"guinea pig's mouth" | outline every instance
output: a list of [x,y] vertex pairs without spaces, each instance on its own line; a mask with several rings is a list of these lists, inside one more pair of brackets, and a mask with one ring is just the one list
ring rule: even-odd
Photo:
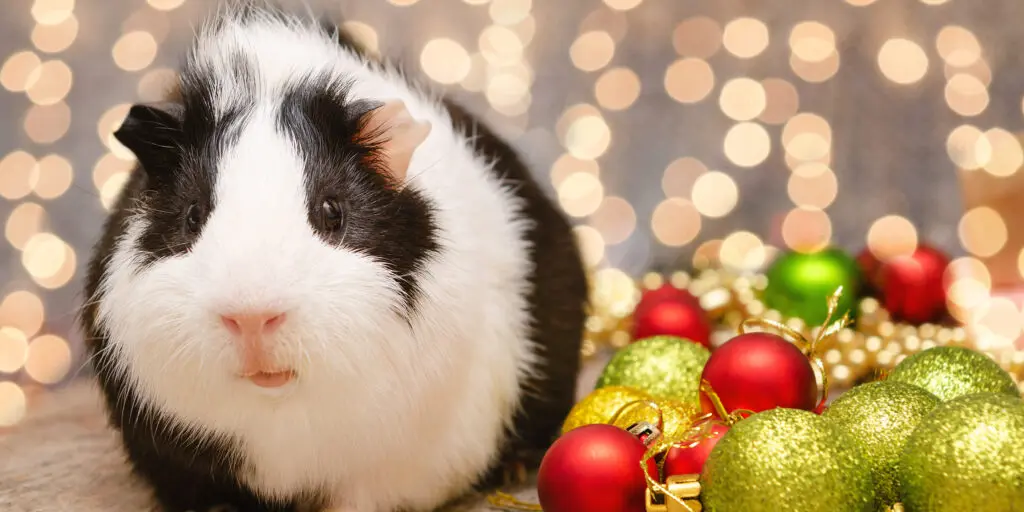
[[284,386],[296,378],[296,372],[290,368],[285,370],[252,371],[243,373],[240,376],[263,388],[278,388]]

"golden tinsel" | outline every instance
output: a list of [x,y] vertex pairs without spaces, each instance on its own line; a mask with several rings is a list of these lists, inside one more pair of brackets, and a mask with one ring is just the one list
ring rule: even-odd
[[[681,271],[666,274],[651,272],[636,280],[615,269],[597,270],[592,277],[592,306],[587,322],[583,352],[584,357],[590,358],[603,351],[620,349],[631,342],[630,331],[632,312],[644,290],[655,289],[668,282],[679,288],[687,290],[697,298],[718,330],[712,336],[712,345],[716,346],[736,335],[739,325],[748,318],[757,317],[778,321],[808,336],[814,335],[800,318],[785,318],[781,313],[766,307],[760,298],[769,281],[763,273],[739,275],[720,268],[703,268],[693,274]],[[876,298],[864,297],[857,304],[854,326],[843,330],[823,343],[818,349],[827,369],[829,380],[839,388],[847,388],[858,383],[876,380],[905,358],[928,348],[949,345],[977,348],[963,326],[927,323],[919,325],[895,322]],[[989,353],[1020,385],[1024,379],[1024,354],[999,356]]]

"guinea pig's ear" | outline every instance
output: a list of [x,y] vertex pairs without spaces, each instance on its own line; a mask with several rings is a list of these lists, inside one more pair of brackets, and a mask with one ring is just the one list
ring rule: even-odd
[[360,116],[359,135],[360,139],[378,141],[377,146],[379,160],[392,180],[397,183],[401,183],[405,180],[413,153],[426,139],[430,132],[432,125],[426,121],[418,121],[411,116],[402,100],[392,100],[382,103],[376,103]]
[[145,169],[151,172],[171,160],[174,149],[178,144],[182,131],[184,109],[181,104],[173,102],[142,104],[133,105],[119,127],[113,134],[118,141],[133,153]]

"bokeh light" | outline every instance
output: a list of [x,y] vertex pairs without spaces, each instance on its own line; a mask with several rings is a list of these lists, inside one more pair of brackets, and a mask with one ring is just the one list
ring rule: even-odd
[[657,205],[652,215],[651,224],[652,231],[659,242],[669,247],[681,247],[693,241],[701,230],[701,216],[693,203],[686,199],[673,197],[665,200]]
[[598,70],[606,66],[613,59],[615,48],[615,43],[611,36],[605,31],[590,31],[580,35],[570,48],[570,56],[573,63],[580,70],[589,72]]
[[39,79],[39,74],[38,69],[42,63],[41,59],[36,53],[26,50],[13,53],[7,57],[0,69],[0,85],[12,92],[19,92],[25,90]]
[[713,70],[706,61],[695,58],[684,58],[674,62],[667,68],[664,79],[664,87],[671,98],[682,103],[696,103],[707,97],[714,87],[715,81]]
[[15,382],[4,381],[0,383],[0,427],[13,426],[24,418],[26,412],[27,400],[24,392]]
[[28,357],[28,341],[25,334],[16,328],[10,327],[0,327],[0,372],[11,373],[18,372],[24,365]]
[[765,107],[759,117],[760,121],[769,124],[781,124],[786,122],[798,112],[800,103],[797,89],[789,82],[780,78],[768,78],[760,82],[765,94]]
[[734,180],[728,175],[719,171],[709,171],[701,175],[694,183],[692,189],[691,199],[698,212],[705,216],[715,218],[724,216],[731,212],[736,206],[739,196],[738,188]]
[[114,62],[120,68],[126,71],[138,71],[146,68],[152,63],[156,56],[158,47],[156,39],[151,33],[142,31],[134,31],[123,35],[115,44],[112,51]]
[[969,210],[962,216],[958,228],[959,239],[963,247],[973,255],[983,258],[991,257],[1000,251],[1006,243],[1008,235],[1006,225],[999,213],[989,207],[981,206]]
[[741,167],[753,167],[763,162],[769,155],[771,148],[770,136],[764,127],[754,122],[743,122],[735,125],[727,131],[723,145],[725,156],[734,164]]
[[677,53],[682,56],[706,59],[718,52],[722,44],[722,28],[714,19],[703,16],[689,18],[679,23],[673,31],[672,38],[672,44]]
[[641,83],[637,74],[628,68],[618,67],[605,71],[598,79],[595,84],[595,97],[599,105],[608,110],[621,110],[629,108],[639,97],[641,90]]
[[71,353],[68,343],[63,339],[54,335],[44,335],[32,340],[28,347],[28,356],[25,362],[25,371],[34,380],[43,384],[54,384],[60,382],[68,373],[71,363]]
[[719,99],[719,105],[724,114],[735,121],[747,121],[760,116],[766,107],[766,93],[761,83],[749,78],[734,78],[723,84]]
[[918,242],[917,230],[909,220],[897,215],[886,215],[875,220],[868,229],[867,240],[868,248],[875,257],[881,261],[902,256],[909,256],[916,250]]
[[689,198],[692,192],[693,187],[699,177],[708,171],[707,167],[700,161],[692,157],[682,157],[671,162],[665,170],[662,180],[662,188],[666,197],[680,197]]
[[825,212],[816,208],[799,207],[789,211],[784,217],[781,230],[783,240],[787,247],[795,251],[811,253],[821,250],[830,244],[832,232],[831,220]]
[[72,13],[62,21],[53,25],[38,24],[32,29],[31,38],[33,44],[38,50],[48,53],[59,53],[69,48],[74,42],[78,35],[79,24],[77,19]]
[[901,38],[893,38],[886,41],[881,47],[878,54],[878,66],[885,77],[898,84],[912,84],[922,79],[928,69],[928,58],[921,46],[909,40]]
[[747,17],[741,17],[728,22],[725,26],[723,32],[723,46],[733,55],[742,59],[752,58],[762,53],[767,47],[769,43],[769,33],[767,25],[755,18]]
[[469,73],[471,64],[469,55],[465,48],[453,40],[446,38],[436,38],[428,42],[424,47],[420,56],[420,63],[426,74],[432,79],[443,84],[454,84],[464,79]]
[[958,73],[949,79],[945,88],[945,99],[950,108],[959,115],[967,117],[979,115],[985,110],[989,103],[988,91],[984,83],[974,76],[964,73]]

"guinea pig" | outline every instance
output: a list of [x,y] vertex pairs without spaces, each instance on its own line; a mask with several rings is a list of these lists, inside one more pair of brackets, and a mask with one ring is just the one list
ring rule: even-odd
[[508,466],[535,468],[574,403],[588,290],[585,270],[570,223],[511,147],[468,111],[388,60],[370,55],[335,23],[254,1],[222,6],[200,24],[165,101],[133,105],[113,135],[137,160],[90,256],[81,323],[111,426],[120,434],[127,461],[163,510],[180,511],[226,507],[242,511],[336,510],[358,512],[431,510],[471,493],[492,488]]

